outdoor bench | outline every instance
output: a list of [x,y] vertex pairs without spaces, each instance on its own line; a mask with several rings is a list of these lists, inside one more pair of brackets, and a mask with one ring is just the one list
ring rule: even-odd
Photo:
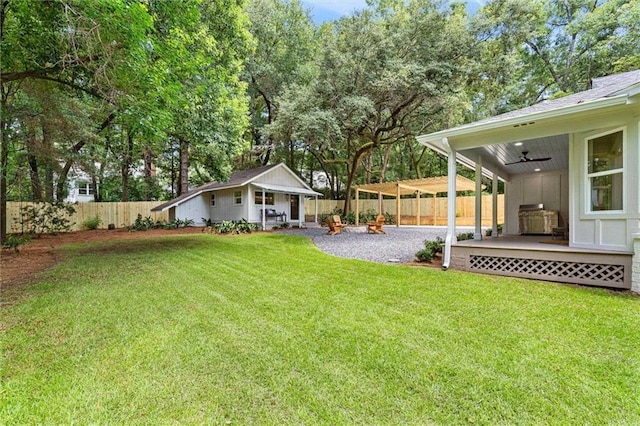
[[[275,219],[277,223],[278,220],[285,221],[287,216],[285,212],[278,212],[274,209],[265,209],[265,215],[264,215],[267,220],[270,218],[275,218]],[[260,216],[262,219],[262,214],[263,212],[261,208],[260,212]]]

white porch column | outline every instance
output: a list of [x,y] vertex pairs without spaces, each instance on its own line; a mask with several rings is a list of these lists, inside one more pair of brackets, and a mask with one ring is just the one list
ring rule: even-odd
[[315,223],[319,222],[318,221],[318,198],[316,195],[314,198],[315,203],[314,218]]
[[448,154],[448,184],[447,205],[448,209],[447,216],[447,233],[445,241],[445,249],[443,255],[443,269],[448,269],[451,258],[451,246],[457,242],[456,229],[456,176],[457,172],[456,167],[456,152],[450,148],[447,138],[443,138],[442,143],[446,147]]
[[265,231],[266,229],[266,210],[265,212],[266,206],[266,196],[264,188],[263,188],[261,194],[262,192],[262,219],[261,217],[262,223],[262,230]]
[[632,268],[631,287],[631,291],[636,293],[640,293],[640,233],[634,233],[634,245],[633,243],[634,250],[634,254],[632,260]]
[[420,226],[421,224],[421,199],[420,195],[421,195],[420,191],[418,189],[416,198],[417,200],[417,225]]
[[498,175],[494,173],[492,183],[492,231],[491,235],[493,239],[498,237]]
[[475,221],[474,240],[482,240],[482,157],[478,156],[476,163],[475,178]]

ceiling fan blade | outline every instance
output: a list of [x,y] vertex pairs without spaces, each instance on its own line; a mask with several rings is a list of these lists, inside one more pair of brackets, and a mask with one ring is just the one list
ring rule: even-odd
[[545,157],[543,158],[539,158],[527,159],[526,162],[538,162],[547,161],[551,159],[551,157]]
[[519,160],[517,161],[512,162],[503,164],[506,166],[510,165],[517,164],[524,162],[525,161]]

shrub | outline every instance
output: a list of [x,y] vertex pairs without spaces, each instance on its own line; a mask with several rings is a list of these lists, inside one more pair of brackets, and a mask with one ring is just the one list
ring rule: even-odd
[[341,217],[341,221],[343,219],[342,210],[336,207],[332,212],[328,213],[322,213],[318,215],[318,221],[319,223],[324,225],[326,221],[327,217],[328,218],[332,219],[333,215],[338,215]]
[[76,212],[75,208],[70,204],[61,202],[50,203],[46,202],[20,208],[20,216],[19,220],[22,226],[23,232],[34,234],[50,233],[55,234],[59,232],[69,232],[74,223],[70,221],[70,216]]
[[457,241],[472,240],[474,237],[474,232],[468,232],[466,233],[461,233],[457,234]]
[[8,250],[13,249],[15,253],[19,253],[19,246],[29,242],[32,239],[28,236],[19,236],[12,234],[8,234],[5,240],[2,245],[2,248]]
[[92,230],[98,229],[102,222],[101,218],[99,216],[96,216],[89,218],[83,222],[83,227],[87,229]]
[[165,224],[164,224],[163,228],[166,229],[171,229],[184,228],[194,224],[194,221],[191,219],[185,219],[183,220],[179,219],[175,219]]
[[442,247],[445,241],[440,237],[436,237],[436,240],[427,240],[424,242],[425,248],[420,250],[416,253],[416,257],[419,261],[424,262],[430,262],[434,258],[437,253],[442,253]]
[[396,222],[396,216],[390,213],[386,212],[384,213],[385,219],[385,224],[395,224]]
[[272,228],[273,229],[286,229],[290,227],[290,224],[287,222],[282,222],[282,223],[274,225]]
[[233,233],[237,234],[244,233],[250,233],[258,229],[258,224],[250,223],[244,218],[239,221],[222,221],[221,223],[213,225],[213,230],[217,233],[224,234]]
[[150,229],[161,229],[167,226],[166,222],[160,220],[154,221],[150,216],[143,218],[141,214],[138,214],[137,218],[132,225],[128,226],[129,231],[146,231]]
[[[492,236],[492,228],[490,228],[485,231],[485,236],[489,237]],[[498,232],[498,236],[499,235],[502,233],[502,229],[503,225],[502,224],[498,224],[497,228]]]

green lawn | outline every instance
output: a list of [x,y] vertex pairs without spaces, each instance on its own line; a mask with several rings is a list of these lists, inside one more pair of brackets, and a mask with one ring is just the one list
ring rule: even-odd
[[222,237],[202,234],[137,240],[75,245],[66,249],[69,258],[34,284],[6,294],[14,303],[2,308],[2,377],[0,424],[79,424],[202,423],[227,424],[640,424],[640,298],[603,290],[342,259],[323,254],[304,237],[276,234]]

